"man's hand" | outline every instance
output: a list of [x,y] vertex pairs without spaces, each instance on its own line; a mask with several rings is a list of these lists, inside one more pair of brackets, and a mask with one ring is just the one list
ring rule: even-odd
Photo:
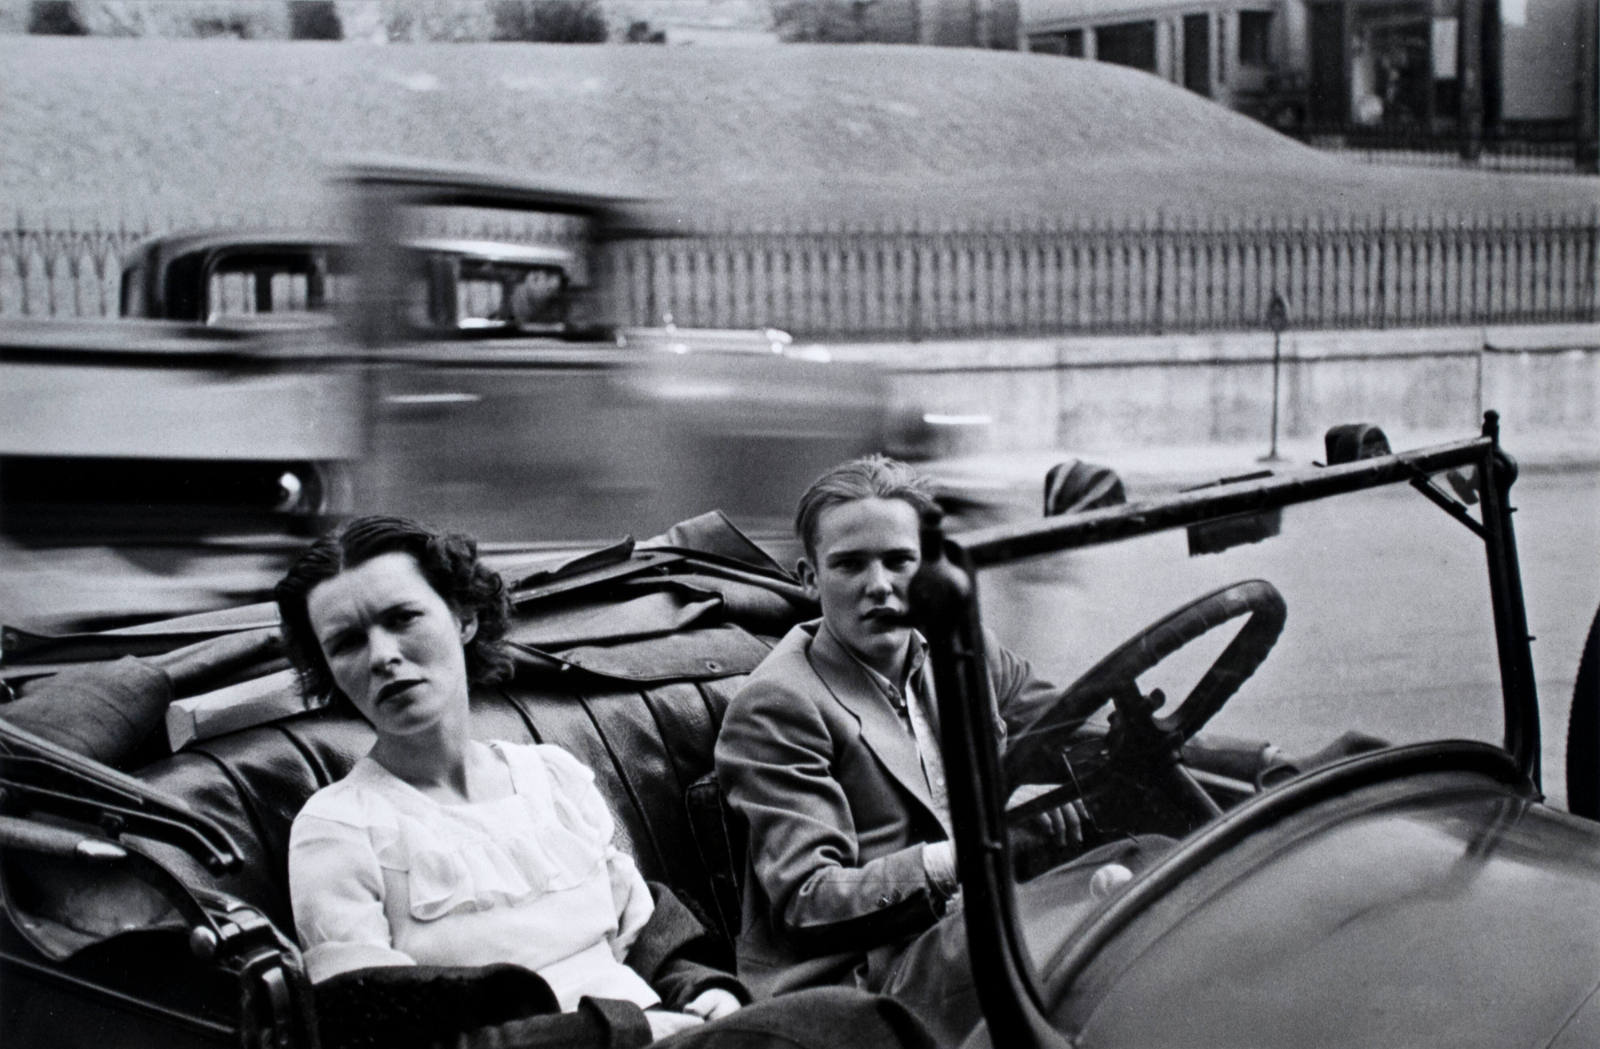
[[738,997],[727,989],[715,987],[702,992],[684,1006],[684,1012],[697,1016],[707,1021],[717,1020],[732,1014],[741,1008],[742,1004]]
[[[1009,833],[1014,866],[1018,877],[1025,880],[1075,856],[1082,849],[1084,842],[1083,826],[1087,818],[1081,799],[1075,799],[1058,806],[1030,815],[1012,824]],[[1054,789],[1049,785],[1025,785],[1013,793],[1007,807],[1014,807]]]
[[1036,814],[1021,824],[1031,839],[1039,843],[1064,847],[1071,846],[1081,846],[1083,842],[1082,801],[1074,800],[1057,807]]
[[[1013,832],[1018,834],[1022,844],[1053,845],[1061,847],[1082,845],[1085,814],[1081,799],[1075,799],[1057,807],[1034,814],[1014,824]],[[1007,809],[1016,808],[1057,788],[1050,784],[1028,784],[1018,788],[1007,801]]]

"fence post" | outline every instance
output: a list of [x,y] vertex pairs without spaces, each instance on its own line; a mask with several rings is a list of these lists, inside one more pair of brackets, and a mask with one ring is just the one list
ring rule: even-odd
[[[0,249],[13,260],[13,267],[20,266],[20,245],[22,221],[20,212],[18,211],[14,230],[9,228],[0,233]],[[8,314],[7,297],[7,282],[0,278],[0,318]],[[18,276],[20,286],[21,276],[19,271]]]
[[28,236],[25,230],[22,217],[19,212],[17,229],[19,250],[17,262],[22,310],[23,317],[33,316],[31,278],[32,262]]
[[1377,283],[1375,298],[1376,302],[1376,320],[1375,327],[1382,331],[1387,325],[1387,276],[1388,232],[1387,213],[1386,209],[1380,209],[1377,243],[1378,247]]
[[919,214],[914,212],[909,227],[909,233],[906,239],[909,249],[909,285],[907,297],[909,340],[914,343],[920,342],[922,338],[922,264],[923,236]]
[[1586,300],[1585,319],[1592,322],[1600,319],[1600,291],[1600,207],[1592,210],[1586,232],[1586,260],[1583,295]]
[[1165,260],[1166,252],[1164,217],[1163,209],[1157,208],[1152,239],[1156,256],[1156,264],[1153,315],[1152,319],[1154,333],[1159,335],[1164,333]]

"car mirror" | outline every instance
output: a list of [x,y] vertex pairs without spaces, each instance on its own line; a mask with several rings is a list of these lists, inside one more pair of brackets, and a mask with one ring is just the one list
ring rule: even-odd
[[[1259,542],[1281,534],[1282,508],[1276,508],[1265,512],[1239,514],[1190,525],[1186,530],[1190,557],[1218,553],[1237,546]],[[1270,470],[1226,478],[1185,489],[1185,493],[1237,483],[1261,479],[1274,476]]]

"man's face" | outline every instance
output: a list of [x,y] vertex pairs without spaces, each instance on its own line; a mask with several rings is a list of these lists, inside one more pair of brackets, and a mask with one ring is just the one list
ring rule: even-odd
[[842,503],[824,510],[816,520],[813,560],[803,558],[798,565],[802,581],[817,593],[828,629],[867,665],[892,679],[903,664],[911,631],[908,619],[908,589],[921,560],[918,512],[908,503],[897,499],[868,498]]

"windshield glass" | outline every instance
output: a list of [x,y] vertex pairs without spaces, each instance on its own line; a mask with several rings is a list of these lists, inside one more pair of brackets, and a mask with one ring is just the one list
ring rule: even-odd
[[[1065,697],[1014,719],[1000,695],[1009,730],[1002,762],[1012,865],[1023,895],[1068,863],[1090,861],[1087,876],[1121,857],[1117,850],[1134,835],[1157,836],[1157,852],[1185,839],[1226,811],[1300,772],[1388,743],[1464,738],[1500,745],[1505,737],[1497,648],[1482,539],[1403,482],[1213,523],[1076,549],[984,570],[978,580],[984,623],[1005,648],[1030,661],[1037,675],[1067,689]],[[1052,911],[1058,920],[1021,922],[1021,933],[1035,959],[1050,959],[1077,924],[1114,899],[1141,864],[1132,860]],[[1434,475],[1436,491],[1479,520],[1482,508],[1472,468]],[[1179,770],[1118,710],[1158,703],[1154,728],[1167,743],[1184,742]]]
[[410,202],[400,212],[401,234],[412,256],[402,288],[401,311],[410,327],[435,334],[495,330],[509,333],[556,334],[586,323],[589,273],[584,249],[592,232],[589,218],[531,209],[451,206]]
[[226,255],[209,269],[206,323],[215,324],[245,320],[301,316],[320,313],[353,300],[354,277],[322,250],[268,255],[242,254]]
[[523,328],[560,328],[565,316],[564,300],[565,274],[559,267],[507,265],[480,260],[462,259],[456,280],[457,296],[457,323],[465,327],[481,324],[500,324]]

